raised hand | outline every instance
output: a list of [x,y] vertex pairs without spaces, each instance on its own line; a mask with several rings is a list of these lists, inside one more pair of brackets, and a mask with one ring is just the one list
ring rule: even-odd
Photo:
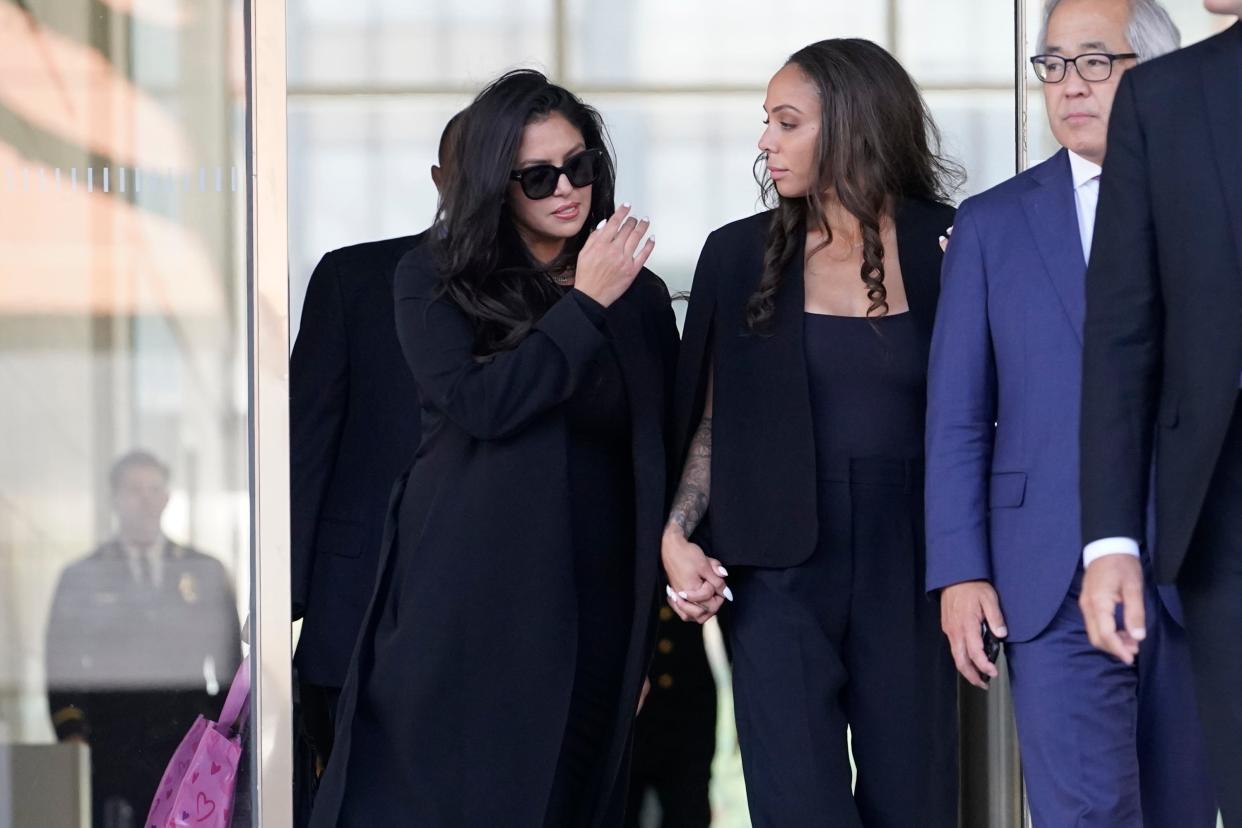
[[648,237],[644,244],[642,240],[651,225],[648,219],[636,220],[630,216],[631,207],[624,203],[609,219],[600,223],[590,235],[579,253],[575,270],[574,287],[605,307],[609,306],[624,294],[648,259],[654,247],[654,237]]

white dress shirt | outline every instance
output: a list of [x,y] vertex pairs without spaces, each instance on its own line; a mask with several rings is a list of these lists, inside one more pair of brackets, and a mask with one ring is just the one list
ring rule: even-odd
[[1069,150],[1069,156],[1078,222],[1085,261],[1089,261],[1099,192],[1099,179],[1102,171],[1102,167]]
[[[1078,222],[1085,261],[1089,261],[1092,243],[1099,188],[1099,180],[1102,167],[1070,151],[1069,156]],[[1096,559],[1107,554],[1126,554],[1139,557],[1139,545],[1135,539],[1124,537],[1108,537],[1088,543],[1083,549],[1083,567],[1087,567]]]

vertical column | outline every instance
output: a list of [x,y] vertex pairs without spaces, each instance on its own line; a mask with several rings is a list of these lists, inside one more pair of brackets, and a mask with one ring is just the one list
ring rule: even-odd
[[257,825],[277,827],[292,825],[292,714],[289,504],[287,194],[285,33],[285,5],[283,0],[251,0],[247,3],[248,143],[249,200],[251,465],[253,555],[252,632],[253,706]]

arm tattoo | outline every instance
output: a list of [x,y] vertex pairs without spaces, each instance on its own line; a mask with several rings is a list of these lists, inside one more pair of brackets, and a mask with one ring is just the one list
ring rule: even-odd
[[704,416],[692,440],[685,466],[669,517],[669,523],[678,526],[688,539],[701,522],[707,509],[710,495],[710,474],[712,447],[712,417]]

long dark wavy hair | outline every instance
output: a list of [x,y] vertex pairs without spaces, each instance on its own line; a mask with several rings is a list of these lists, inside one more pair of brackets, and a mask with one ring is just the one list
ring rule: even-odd
[[[613,212],[615,171],[604,125],[600,113],[538,71],[524,69],[507,72],[487,86],[469,106],[456,141],[454,162],[445,182],[437,225],[444,294],[474,321],[476,334],[475,355],[480,359],[517,346],[560,293],[551,277],[571,270],[591,228]],[[580,233],[568,241],[560,255],[549,264],[536,261],[519,237],[509,205],[508,191],[525,127],[558,113],[582,133],[586,149],[603,149],[602,171],[594,184],[589,212]]]
[[781,198],[766,169],[766,154],[759,155],[754,170],[764,205],[774,209],[767,236],[760,283],[747,302],[746,321],[751,332],[766,333],[770,328],[784,268],[797,256],[803,255],[802,232],[818,226],[826,233],[822,248],[833,241],[825,210],[825,196],[830,193],[859,221],[864,246],[860,275],[870,301],[867,316],[883,316],[888,310],[881,232],[881,219],[906,198],[946,201],[964,179],[963,169],[940,154],[940,134],[917,88],[905,69],[883,48],[865,39],[831,39],[808,45],[788,58],[816,86],[822,107],[817,153],[818,183],[804,197]]

